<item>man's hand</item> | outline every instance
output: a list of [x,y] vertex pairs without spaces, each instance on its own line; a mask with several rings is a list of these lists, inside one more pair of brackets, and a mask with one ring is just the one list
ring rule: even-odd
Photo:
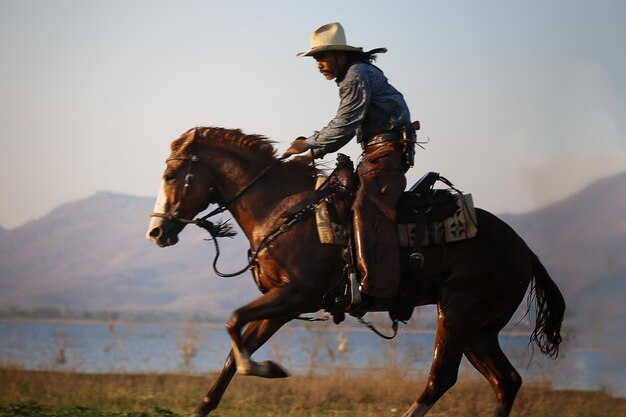
[[291,143],[289,148],[282,154],[282,157],[287,157],[293,155],[302,153],[308,150],[309,149],[308,145],[305,141],[306,137],[298,137]]
[[313,161],[313,153],[311,152],[307,152],[300,155],[296,156],[290,159],[292,160],[289,161],[298,162],[307,165],[311,165]]

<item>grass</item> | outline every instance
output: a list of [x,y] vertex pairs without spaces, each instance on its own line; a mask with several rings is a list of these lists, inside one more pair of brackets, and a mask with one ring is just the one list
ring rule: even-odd
[[[9,367],[0,368],[0,417],[174,417],[187,416],[207,390],[215,375],[204,377],[180,374],[163,375],[155,374],[90,374],[43,371],[26,371]],[[420,392],[424,384],[424,379],[385,370],[376,375],[369,373],[349,377],[339,371],[327,376],[298,376],[280,380],[265,380],[257,378],[235,377],[220,406],[211,416],[226,417],[350,417],[401,416]],[[520,417],[566,416],[571,417],[626,417],[626,399],[612,397],[604,392],[572,391],[554,391],[541,386],[525,384],[520,392],[511,416]],[[464,375],[454,388],[441,399],[429,413],[429,417],[464,417],[491,416],[495,402],[493,394],[484,380]]]

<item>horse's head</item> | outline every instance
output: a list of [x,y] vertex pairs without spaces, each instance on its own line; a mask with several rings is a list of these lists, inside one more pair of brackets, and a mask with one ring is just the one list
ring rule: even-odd
[[178,243],[178,235],[186,225],[190,223],[196,215],[205,209],[210,203],[214,202],[208,180],[209,172],[201,162],[196,147],[196,129],[192,129],[173,142],[171,146],[171,155],[166,161],[166,166],[146,237],[162,247],[170,246]]
[[[276,158],[272,142],[260,135],[245,135],[238,129],[200,127],[188,131],[172,143],[171,150],[147,234],[147,238],[163,247],[176,244],[180,233],[186,224],[194,223],[208,230],[213,235],[227,236],[229,232],[220,225],[213,225],[205,219],[228,208],[241,226],[236,211],[239,203],[243,208],[239,215],[246,216],[243,223],[256,225],[258,221],[249,217],[263,212],[272,213],[278,201],[294,194],[312,189],[318,170],[308,162],[294,160],[283,163],[283,158]],[[193,220],[196,215],[212,203],[217,203],[221,206],[201,219]],[[250,207],[254,207],[255,212],[251,214]],[[256,192],[250,192],[254,186]],[[247,198],[252,199],[242,203]]]

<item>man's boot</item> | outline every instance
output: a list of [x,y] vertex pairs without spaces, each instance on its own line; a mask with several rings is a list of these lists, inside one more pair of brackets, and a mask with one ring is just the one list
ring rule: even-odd
[[360,292],[364,295],[363,299],[369,301],[370,304],[383,304],[394,298],[398,294],[400,276],[398,239],[395,222],[391,220],[385,221],[384,217],[379,214],[374,214],[368,222],[368,218],[371,210],[367,209],[360,213],[355,213],[354,220],[354,233],[357,268],[361,276]]

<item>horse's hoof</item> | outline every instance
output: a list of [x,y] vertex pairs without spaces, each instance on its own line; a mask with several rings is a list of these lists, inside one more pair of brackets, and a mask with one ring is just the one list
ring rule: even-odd
[[199,417],[205,417],[212,411],[217,407],[214,403],[205,400],[195,409],[193,413],[195,415]]
[[206,411],[204,407],[198,407],[193,411],[193,415],[199,417],[206,417],[209,413],[211,411]]
[[284,378],[289,377],[289,373],[279,365],[272,361],[266,361],[259,363],[257,376],[268,378]]

